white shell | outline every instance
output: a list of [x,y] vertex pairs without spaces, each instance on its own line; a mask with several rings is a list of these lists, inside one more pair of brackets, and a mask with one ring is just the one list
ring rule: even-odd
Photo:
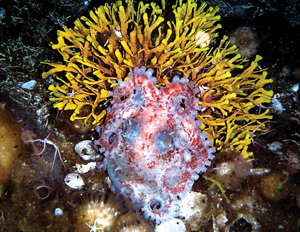
[[83,180],[79,174],[75,173],[71,173],[67,175],[64,179],[65,184],[69,187],[73,189],[81,189],[85,184]]
[[100,155],[92,146],[92,141],[90,140],[83,140],[75,145],[75,151],[82,159],[86,161],[98,159],[100,156]]
[[75,164],[78,173],[83,174],[88,172],[96,168],[97,165],[96,162],[91,162],[87,164]]

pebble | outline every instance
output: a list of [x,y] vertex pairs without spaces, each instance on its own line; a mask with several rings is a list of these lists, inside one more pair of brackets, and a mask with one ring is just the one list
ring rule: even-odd
[[273,142],[269,144],[267,144],[269,150],[274,152],[282,148],[283,144],[279,142]]
[[21,85],[21,88],[28,90],[32,90],[36,84],[37,82],[35,80],[31,80],[27,82],[26,82]]
[[299,89],[299,83],[297,83],[293,85],[291,89],[292,91],[297,92]]
[[275,110],[279,113],[283,113],[281,112],[287,110],[284,108],[279,100],[275,98],[272,98],[272,107],[276,109]]
[[62,216],[63,215],[63,211],[59,208],[56,208],[54,211],[54,216]]
[[262,175],[270,172],[271,170],[272,169],[264,168],[256,168],[254,169],[250,169],[250,174],[253,175]]
[[75,173],[71,173],[67,175],[64,179],[65,184],[69,187],[73,189],[78,189],[78,190],[82,188],[85,184],[82,178],[79,174]]

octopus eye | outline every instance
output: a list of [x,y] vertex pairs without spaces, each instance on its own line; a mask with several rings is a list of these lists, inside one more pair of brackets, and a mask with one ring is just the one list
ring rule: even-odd
[[162,132],[158,132],[158,134],[156,136],[156,146],[159,152],[159,153],[163,153],[168,151],[168,150],[172,148],[173,144],[173,142],[172,137],[170,133],[166,131],[160,131]]
[[114,133],[112,133],[109,137],[108,141],[110,145],[111,144],[116,140],[116,134]]

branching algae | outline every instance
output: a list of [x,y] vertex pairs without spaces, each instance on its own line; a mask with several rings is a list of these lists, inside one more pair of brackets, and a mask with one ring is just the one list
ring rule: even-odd
[[236,46],[229,46],[228,36],[224,36],[216,47],[211,44],[219,34],[215,31],[222,27],[218,23],[220,17],[217,13],[219,8],[207,7],[206,2],[198,6],[195,0],[177,1],[172,7],[171,13],[165,7],[164,0],[160,6],[154,3],[146,4],[140,1],[135,8],[132,0],[127,0],[101,6],[97,9],[90,11],[90,18],[82,17],[76,20],[74,28],[63,27],[58,33],[58,44],[51,43],[52,48],[59,51],[64,60],[64,64],[46,63],[53,68],[42,74],[43,79],[53,74],[61,84],[53,84],[49,86],[50,95],[56,109],[73,111],[70,120],[92,120],[95,127],[103,125],[107,112],[106,108],[111,106],[111,97],[109,93],[117,84],[117,80],[127,81],[129,72],[133,72],[133,68],[142,66],[153,69],[157,80],[157,87],[168,85],[176,74],[181,77],[187,76],[200,91],[196,94],[201,108],[195,117],[202,122],[200,129],[205,132],[217,150],[229,149],[239,153],[246,158],[254,155],[248,151],[248,146],[252,141],[254,131],[266,131],[261,121],[271,119],[268,110],[256,113],[255,107],[260,104],[269,103],[274,91],[268,91],[263,87],[273,80],[267,78],[267,71],[258,69],[258,63],[263,57],[257,56],[251,63],[246,59],[242,59]]

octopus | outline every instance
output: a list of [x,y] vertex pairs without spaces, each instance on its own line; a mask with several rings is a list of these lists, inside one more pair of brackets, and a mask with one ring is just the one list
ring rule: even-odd
[[197,113],[201,108],[195,94],[199,93],[199,88],[194,88],[194,83],[186,77],[179,78],[178,76],[173,77],[172,82],[165,86],[157,87],[157,79],[153,75],[154,70],[143,67],[136,67],[128,75],[128,80],[118,80],[118,84],[110,94],[113,96],[112,107],[107,109],[108,113],[105,121],[99,132],[99,139],[94,142],[100,146],[100,152],[104,154],[102,169],[107,170],[111,183],[111,190],[129,200],[136,208],[141,209],[146,219],[153,220],[158,224],[169,220],[177,216],[178,207],[178,198],[183,199],[187,192],[191,191],[194,183],[199,177],[199,173],[206,171],[214,156],[215,148],[210,146],[211,142],[200,129],[201,121],[196,120]]

